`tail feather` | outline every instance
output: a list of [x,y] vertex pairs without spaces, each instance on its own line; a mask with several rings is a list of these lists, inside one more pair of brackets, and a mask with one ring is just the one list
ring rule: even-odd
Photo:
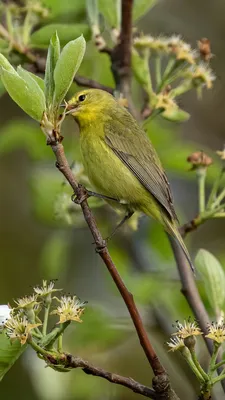
[[166,218],[164,220],[166,231],[177,241],[183,252],[193,272],[195,272],[194,266],[191,260],[189,253],[183,240],[180,234],[177,226],[176,223],[173,222]]

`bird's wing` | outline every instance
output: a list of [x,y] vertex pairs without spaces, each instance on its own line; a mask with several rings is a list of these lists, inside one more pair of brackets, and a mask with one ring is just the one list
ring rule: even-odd
[[137,122],[132,120],[132,129],[125,125],[126,121],[121,122],[115,119],[105,124],[104,128],[106,144],[111,148],[118,157],[133,173],[140,182],[155,198],[167,212],[172,220],[177,218],[173,205],[172,196],[168,180],[166,175],[162,168],[160,161],[151,143],[144,133],[136,123]]

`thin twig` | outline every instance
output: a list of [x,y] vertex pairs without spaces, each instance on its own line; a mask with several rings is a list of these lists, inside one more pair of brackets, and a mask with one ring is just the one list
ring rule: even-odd
[[147,386],[143,385],[136,381],[131,378],[112,373],[104,370],[105,369],[99,368],[94,366],[88,362],[78,357],[75,357],[69,354],[66,354],[66,368],[82,368],[86,374],[91,375],[97,376],[107,380],[112,383],[120,385],[128,388],[137,393],[149,398],[153,399],[157,399],[157,395],[155,391]]
[[74,79],[74,81],[77,85],[90,88],[100,89],[105,91],[111,94],[113,94],[113,88],[110,87],[102,84],[92,79],[88,79],[88,78],[82,76],[76,75]]
[[74,191],[81,206],[84,217],[88,225],[94,239],[98,252],[108,269],[116,285],[124,300],[136,329],[142,347],[155,375],[166,374],[164,369],[159,360],[150,342],[139,313],[135,304],[132,294],[128,291],[111,258],[105,243],[97,226],[92,213],[85,198],[85,190],[83,187],[79,186],[70,168],[67,160],[65,156],[63,145],[60,143],[53,143],[51,146],[57,161],[57,166],[60,171],[65,177]]

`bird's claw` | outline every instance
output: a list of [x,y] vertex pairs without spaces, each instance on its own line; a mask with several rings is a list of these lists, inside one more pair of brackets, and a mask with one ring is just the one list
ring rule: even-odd
[[100,253],[104,251],[106,247],[107,244],[105,240],[104,240],[100,243],[96,243],[96,245],[95,249],[96,253]]
[[79,205],[82,204],[83,201],[87,200],[90,196],[89,192],[83,186],[79,184],[77,190],[77,192],[72,194],[71,199],[74,203]]

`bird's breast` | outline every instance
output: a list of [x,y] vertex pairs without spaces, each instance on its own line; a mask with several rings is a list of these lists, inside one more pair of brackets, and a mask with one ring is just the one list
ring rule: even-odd
[[83,158],[83,164],[90,181],[93,185],[98,193],[122,200],[125,208],[136,209],[141,209],[140,204],[143,200],[144,203],[151,202],[151,196],[133,174],[126,166],[116,155],[113,151],[105,142],[104,137],[97,137],[94,133],[92,134],[81,134],[81,150]]

